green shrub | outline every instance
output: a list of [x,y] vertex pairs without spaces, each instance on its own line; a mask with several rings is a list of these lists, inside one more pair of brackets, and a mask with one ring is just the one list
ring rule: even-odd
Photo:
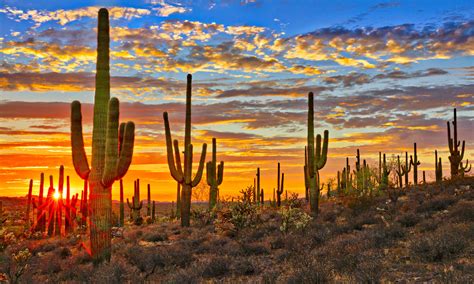
[[304,230],[312,219],[312,217],[304,212],[304,211],[298,208],[282,208],[280,212],[281,216],[281,220],[280,231],[284,232],[288,232],[293,229],[298,230]]

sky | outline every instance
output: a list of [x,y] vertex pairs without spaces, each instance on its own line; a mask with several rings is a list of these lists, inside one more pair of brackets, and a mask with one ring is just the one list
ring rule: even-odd
[[[211,144],[212,136],[217,138],[217,159],[225,161],[224,180],[220,188],[222,196],[236,196],[240,190],[253,183],[257,166],[262,170],[262,186],[268,194],[276,187],[278,161],[285,175],[285,188],[290,192],[304,193],[303,163],[306,140],[307,93],[315,92],[315,133],[322,133],[327,128],[330,137],[328,161],[321,174],[325,183],[343,168],[347,156],[353,165],[356,149],[360,149],[362,158],[372,165],[378,164],[378,152],[382,151],[391,157],[413,151],[413,142],[417,143],[421,171],[425,170],[428,181],[434,179],[434,149],[438,150],[443,160],[444,176],[449,174],[446,121],[452,119],[453,107],[458,109],[458,130],[460,138],[467,141],[465,157],[474,160],[474,5],[472,1],[192,1],[147,0],[127,1],[26,1],[2,0],[0,8],[0,196],[19,196],[27,193],[29,179],[34,179],[34,194],[38,189],[40,172],[54,176],[56,185],[59,165],[64,165],[74,192],[81,192],[82,182],[73,169],[70,150],[70,103],[74,100],[82,101],[86,150],[90,156],[96,51],[97,13],[100,7],[109,8],[111,31],[111,94],[120,100],[120,120],[136,122],[136,135],[133,162],[124,180],[126,197],[133,195],[133,179],[141,178],[142,196],[146,196],[145,183],[151,185],[153,199],[170,201],[176,197],[176,183],[170,175],[167,164],[162,113],[168,111],[173,135],[183,144],[185,84],[186,74],[193,73],[193,141],[197,162],[202,143]],[[114,199],[118,199],[118,181],[112,191]]]

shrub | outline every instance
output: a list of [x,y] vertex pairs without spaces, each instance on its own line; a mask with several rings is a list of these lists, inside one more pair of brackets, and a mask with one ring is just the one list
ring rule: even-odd
[[230,260],[225,257],[218,256],[212,258],[205,262],[202,272],[202,276],[205,277],[209,278],[218,277],[226,275],[229,271],[229,261]]
[[419,213],[429,213],[431,212],[444,210],[457,201],[455,197],[451,196],[438,196],[421,204],[416,210]]
[[411,213],[406,213],[398,217],[396,220],[398,222],[405,227],[412,227],[418,223],[419,221],[420,223],[420,218],[419,216],[415,214],[410,212]]
[[289,283],[328,283],[332,278],[332,274],[327,262],[327,261],[321,259],[317,259],[309,255],[304,255],[303,257],[297,258],[293,264],[296,270],[292,275],[290,275],[286,282]]
[[453,257],[461,252],[467,247],[469,240],[469,236],[466,236],[468,232],[468,229],[462,225],[446,225],[448,226],[441,227],[433,233],[426,233],[421,237],[414,240],[410,243],[410,250],[413,257],[423,260],[433,262],[437,262],[452,258]]
[[251,261],[247,259],[244,259],[240,260],[234,260],[232,267],[232,270],[238,275],[251,275],[255,273],[256,272],[256,268],[255,267]]
[[456,220],[456,221],[465,222],[474,222],[474,201],[465,201],[463,200],[454,205],[450,213],[450,217]]
[[148,232],[144,234],[142,239],[149,242],[159,242],[164,241],[168,239],[166,234],[158,232],[155,232],[151,231],[153,232]]
[[282,208],[280,212],[281,216],[281,220],[280,231],[287,233],[288,232],[293,229],[296,230],[304,230],[312,219],[312,217],[307,214],[302,210],[297,208]]
[[243,243],[241,246],[243,253],[247,255],[254,255],[269,254],[270,252],[269,248],[265,245],[261,243]]

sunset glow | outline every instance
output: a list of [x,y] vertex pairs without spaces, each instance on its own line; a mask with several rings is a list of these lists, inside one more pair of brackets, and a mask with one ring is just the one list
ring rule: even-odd
[[[393,159],[413,149],[414,141],[418,146],[421,171],[426,171],[428,181],[434,179],[434,151],[438,150],[447,174],[449,167],[446,122],[452,119],[452,108],[457,108],[459,138],[466,141],[465,159],[474,160],[474,33],[473,8],[469,1],[407,1],[385,2],[363,1],[356,3],[301,1],[222,1],[37,1],[29,2],[5,0],[0,8],[0,183],[0,196],[24,196],[28,191],[29,178],[34,179],[34,194],[38,190],[40,173],[53,177],[57,188],[59,166],[64,165],[66,175],[71,177],[71,194],[80,193],[84,185],[72,166],[70,138],[70,105],[73,100],[81,100],[86,151],[90,162],[91,149],[98,7],[109,7],[111,26],[110,64],[111,74],[111,95],[120,99],[120,121],[134,121],[136,126],[133,161],[124,179],[125,197],[133,195],[133,180],[140,178],[144,197],[147,183],[151,185],[153,199],[170,201],[176,198],[176,183],[171,176],[167,164],[162,112],[169,112],[172,135],[182,143],[184,132],[186,73],[193,73],[192,141],[196,147],[194,161],[198,161],[201,143],[208,143],[208,162],[211,158],[209,147],[214,136],[217,140],[217,161],[225,161],[225,177],[220,189],[221,196],[236,196],[242,188],[252,184],[258,166],[261,170],[262,187],[270,191],[276,187],[277,162],[285,174],[285,190],[302,194],[304,190],[303,166],[306,137],[307,96],[310,91],[315,93],[315,120],[316,134],[328,129],[330,145],[327,164],[320,173],[323,180],[334,179],[348,156],[353,164],[357,148],[370,165],[377,165],[379,150]],[[118,181],[113,185],[112,198],[119,199]]]

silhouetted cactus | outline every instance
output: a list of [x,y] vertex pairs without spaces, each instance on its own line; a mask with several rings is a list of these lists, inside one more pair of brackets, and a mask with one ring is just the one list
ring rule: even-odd
[[125,175],[132,161],[135,127],[133,122],[122,123],[119,128],[119,103],[118,99],[110,97],[109,50],[109,17],[107,9],[101,8],[98,14],[97,59],[92,144],[92,159],[90,168],[84,148],[84,144],[82,132],[82,118],[80,102],[74,101],[71,106],[71,139],[73,163],[77,173],[81,178],[89,180],[90,190],[90,229],[91,251],[95,263],[110,259],[111,251],[112,202],[111,195],[111,188],[114,181],[119,180]]
[[218,199],[218,192],[219,188],[218,187],[222,184],[223,180],[224,167],[224,163],[222,160],[218,166],[216,156],[217,152],[216,145],[216,138],[212,138],[212,161],[207,162],[206,166],[207,178],[207,183],[210,187],[209,196],[209,209],[213,209],[217,203]]
[[386,156],[384,152],[383,156],[382,169],[382,174],[380,184],[380,189],[382,189],[383,190],[388,188],[389,184],[389,177],[390,171],[387,166],[386,161]]
[[437,183],[442,182],[443,177],[442,168],[442,159],[440,156],[438,159],[438,154],[436,149],[435,152],[435,178]]
[[73,221],[71,218],[71,205],[70,186],[70,179],[68,175],[66,178],[66,195],[65,214],[65,233],[67,234],[71,232],[72,228]]
[[411,165],[412,165],[408,158],[408,152],[405,152],[405,165],[402,165],[401,168],[404,175],[405,181],[405,187],[409,188],[408,187],[409,183],[409,173],[411,170]]
[[[450,154],[449,159],[451,167],[451,178],[453,179],[461,175],[461,172],[460,166],[464,156],[465,145],[465,141],[463,140],[461,145],[461,141],[458,140],[457,129],[457,121],[456,108],[454,108],[454,120],[452,121],[453,129],[453,138],[451,137],[450,124],[448,120],[447,124],[448,138],[448,143]],[[467,167],[468,161],[467,161],[464,167]],[[461,151],[459,151],[459,145],[461,147]]]
[[143,201],[140,200],[140,183],[138,178],[134,183],[134,195],[132,198],[132,203],[130,203],[128,197],[127,200],[127,204],[129,208],[131,213],[130,216],[131,220],[136,223],[140,223],[139,219],[141,218],[140,213],[141,210],[143,205]]
[[58,198],[56,201],[56,206],[55,210],[56,214],[55,231],[55,236],[60,236],[61,234],[62,220],[63,198],[64,177],[64,167],[65,166],[61,165],[59,171],[58,193]]
[[400,189],[403,188],[403,179],[404,173],[403,173],[400,161],[400,157],[401,156],[397,155],[397,167],[396,172],[398,179],[398,184]]
[[460,169],[459,167],[460,177],[463,178],[464,178],[465,173],[466,173],[470,172],[472,164],[471,166],[471,163],[470,165],[468,160],[466,160],[466,164],[464,165],[462,161],[460,164]]
[[305,177],[309,186],[310,198],[310,207],[313,214],[317,216],[319,209],[320,183],[319,169],[320,171],[325,165],[327,160],[328,144],[328,137],[329,133],[326,129],[324,132],[324,138],[323,142],[320,134],[316,135],[316,144],[315,146],[314,125],[314,97],[312,91],[308,95],[308,117],[307,128],[307,160],[305,168]]
[[31,225],[30,216],[30,211],[32,199],[33,179],[30,179],[29,184],[29,188],[27,198],[27,206],[25,220],[26,218],[26,225],[28,229],[29,229]]
[[81,225],[85,227],[87,226],[87,221],[89,208],[88,197],[88,179],[84,180],[83,194],[82,195],[80,208],[81,218]]
[[257,204],[261,202],[261,196],[260,198],[261,193],[260,182],[260,168],[257,168],[256,179],[257,186],[256,189],[256,198],[257,202],[256,202]]
[[147,187],[147,216],[151,216],[151,191],[150,184],[148,184]]
[[[182,185],[181,204],[181,226],[190,226],[190,218],[191,198],[192,188],[197,186],[201,180],[205,161],[207,144],[203,143],[201,157],[196,175],[192,179],[192,168],[193,146],[191,143],[191,99],[192,77],[189,73],[187,77],[186,100],[185,138],[184,145],[184,171],[182,168],[179,147],[178,140],[174,140],[172,145],[172,140],[168,117],[168,113],[164,112],[163,114],[165,126],[165,131],[167,151],[168,165],[172,176],[176,181]],[[173,145],[174,147],[174,154],[173,151]]]
[[278,161],[277,178],[277,187],[276,191],[277,199],[276,203],[277,207],[280,207],[281,205],[281,194],[283,193],[284,189],[284,172],[283,174],[282,172],[280,176],[280,163]]
[[413,182],[415,186],[418,184],[418,167],[420,164],[419,160],[418,162],[417,151],[417,146],[415,142],[414,144],[414,155],[412,156],[410,156],[410,162],[413,167]]

